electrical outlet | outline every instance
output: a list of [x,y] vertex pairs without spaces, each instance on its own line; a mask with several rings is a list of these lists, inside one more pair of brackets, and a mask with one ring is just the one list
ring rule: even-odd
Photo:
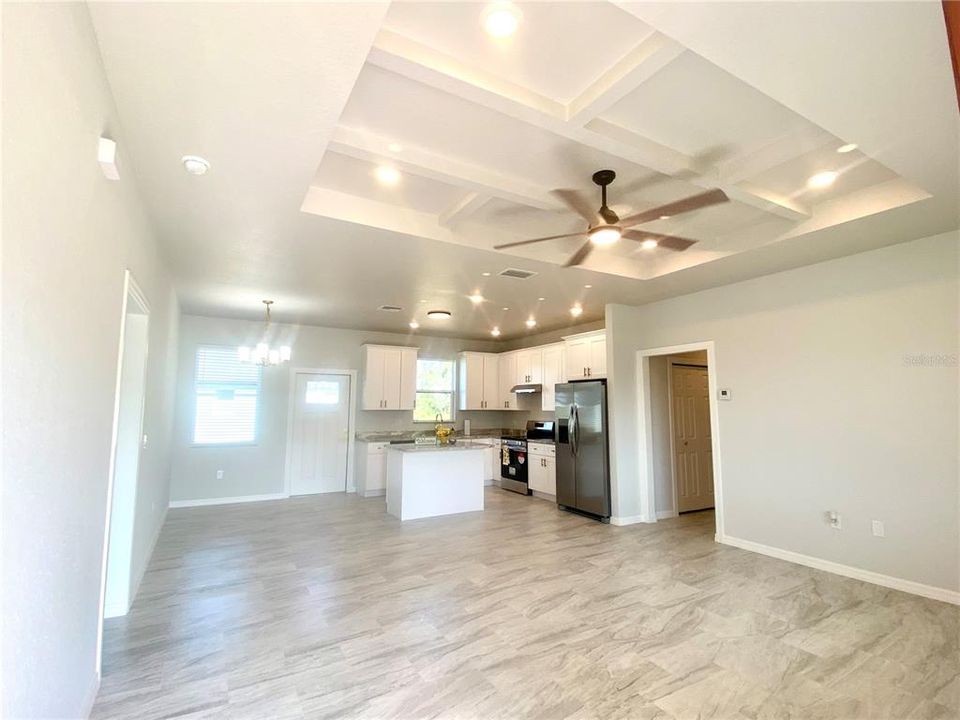
[[872,520],[872,534],[877,537],[885,537],[885,532],[884,523],[879,520]]
[[834,529],[838,530],[842,529],[842,518],[839,512],[833,511],[827,511],[825,514],[828,525]]
[[218,469],[216,473],[216,479],[220,480],[223,479],[224,475],[224,471],[222,469]]

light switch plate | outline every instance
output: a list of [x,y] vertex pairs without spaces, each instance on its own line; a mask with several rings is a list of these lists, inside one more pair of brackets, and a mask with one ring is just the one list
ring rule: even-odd
[[719,400],[724,401],[728,401],[732,400],[732,391],[728,388],[720,388],[718,392],[718,396]]

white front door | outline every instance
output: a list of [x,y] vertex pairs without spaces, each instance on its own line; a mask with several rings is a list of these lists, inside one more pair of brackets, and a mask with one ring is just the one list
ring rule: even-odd
[[296,373],[295,378],[295,403],[291,429],[290,494],[295,495],[335,492],[344,492],[346,488],[347,462],[349,442],[350,376],[334,374]]
[[711,427],[710,422],[708,373],[706,368],[675,365],[672,369],[672,408],[674,463],[674,470],[679,512],[707,509],[714,507],[714,498]]

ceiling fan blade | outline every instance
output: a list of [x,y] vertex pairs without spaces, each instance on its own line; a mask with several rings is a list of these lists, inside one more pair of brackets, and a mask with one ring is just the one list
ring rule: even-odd
[[645,232],[637,230],[628,230],[623,233],[622,237],[639,242],[651,239],[656,240],[660,248],[676,251],[684,251],[698,241],[677,236]]
[[551,194],[557,198],[569,208],[581,216],[592,225],[597,223],[598,219],[597,210],[592,207],[592,202],[579,191],[570,189],[556,189],[551,191]]
[[584,232],[578,232],[559,235],[542,237],[497,245],[493,247],[497,250],[520,246],[546,241],[550,240],[581,236],[585,234]]
[[623,218],[620,222],[622,226],[629,227],[641,224],[667,216],[673,216],[730,201],[727,196],[721,189],[714,189],[709,191]]
[[583,262],[593,249],[594,245],[592,241],[588,239],[563,265],[565,267],[569,267],[579,265]]

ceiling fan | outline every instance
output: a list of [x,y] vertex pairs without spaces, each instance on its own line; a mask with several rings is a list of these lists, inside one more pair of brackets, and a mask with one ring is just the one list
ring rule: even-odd
[[616,174],[613,170],[600,170],[593,174],[592,179],[601,189],[601,208],[593,210],[588,199],[579,191],[567,189],[557,189],[550,192],[589,223],[586,231],[543,237],[496,245],[494,249],[502,249],[569,237],[586,236],[587,241],[564,263],[564,267],[581,265],[596,245],[605,245],[617,242],[621,237],[674,251],[684,251],[697,241],[677,236],[634,230],[630,228],[655,220],[667,218],[713,205],[728,202],[729,198],[721,189],[715,189],[623,218],[607,206],[607,186],[614,181]]

